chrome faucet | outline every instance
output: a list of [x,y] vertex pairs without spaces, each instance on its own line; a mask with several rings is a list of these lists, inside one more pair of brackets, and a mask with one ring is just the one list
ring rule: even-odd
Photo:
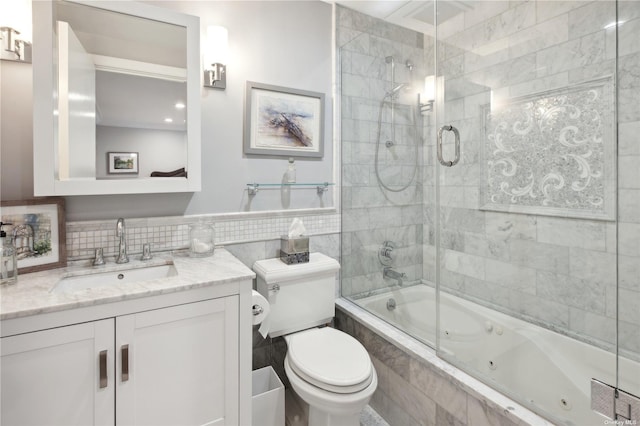
[[116,236],[120,239],[119,243],[118,254],[116,261],[119,264],[124,263],[128,263],[129,259],[127,254],[126,239],[126,232],[125,223],[123,218],[119,218],[117,221],[116,230]]
[[406,277],[406,273],[401,273],[394,270],[390,267],[384,267],[383,270],[383,276],[386,278],[396,279],[398,285],[401,286],[403,285],[403,281]]

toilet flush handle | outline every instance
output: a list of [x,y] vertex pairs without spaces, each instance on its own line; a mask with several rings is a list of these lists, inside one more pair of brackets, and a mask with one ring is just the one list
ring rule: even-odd
[[280,287],[279,284],[274,284],[273,286],[269,288],[269,291],[272,292],[278,292],[280,291]]

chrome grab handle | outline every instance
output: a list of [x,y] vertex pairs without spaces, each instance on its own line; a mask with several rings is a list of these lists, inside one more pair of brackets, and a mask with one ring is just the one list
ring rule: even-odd
[[108,386],[107,367],[107,350],[99,351],[99,388],[105,388]]
[[121,372],[121,381],[124,382],[129,380],[129,345],[127,344],[122,346],[121,347],[121,361],[122,365]]
[[[439,161],[442,165],[447,167],[451,167],[455,165],[459,162],[460,158],[460,136],[458,130],[454,127],[450,125],[445,125],[440,128],[438,132],[437,139],[437,156]],[[453,161],[447,161],[443,159],[442,148],[442,135],[444,130],[453,132],[455,136],[455,157]]]

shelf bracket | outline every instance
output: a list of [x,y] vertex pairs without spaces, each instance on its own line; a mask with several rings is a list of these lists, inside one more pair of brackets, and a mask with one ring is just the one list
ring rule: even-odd
[[248,195],[250,196],[254,196],[258,193],[259,189],[259,184],[255,183],[253,184],[248,184],[247,187]]
[[322,195],[326,192],[327,192],[329,188],[328,189],[329,185],[328,182],[326,182],[322,185],[318,185],[317,188],[317,193],[318,195]]

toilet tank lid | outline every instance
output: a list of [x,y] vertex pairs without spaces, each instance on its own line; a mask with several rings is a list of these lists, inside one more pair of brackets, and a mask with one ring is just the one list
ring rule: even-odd
[[270,284],[299,279],[320,274],[335,273],[340,269],[340,265],[336,260],[321,253],[310,253],[310,259],[308,263],[287,265],[278,258],[274,258],[256,261],[253,266],[253,269],[259,278],[263,279],[268,284]]

